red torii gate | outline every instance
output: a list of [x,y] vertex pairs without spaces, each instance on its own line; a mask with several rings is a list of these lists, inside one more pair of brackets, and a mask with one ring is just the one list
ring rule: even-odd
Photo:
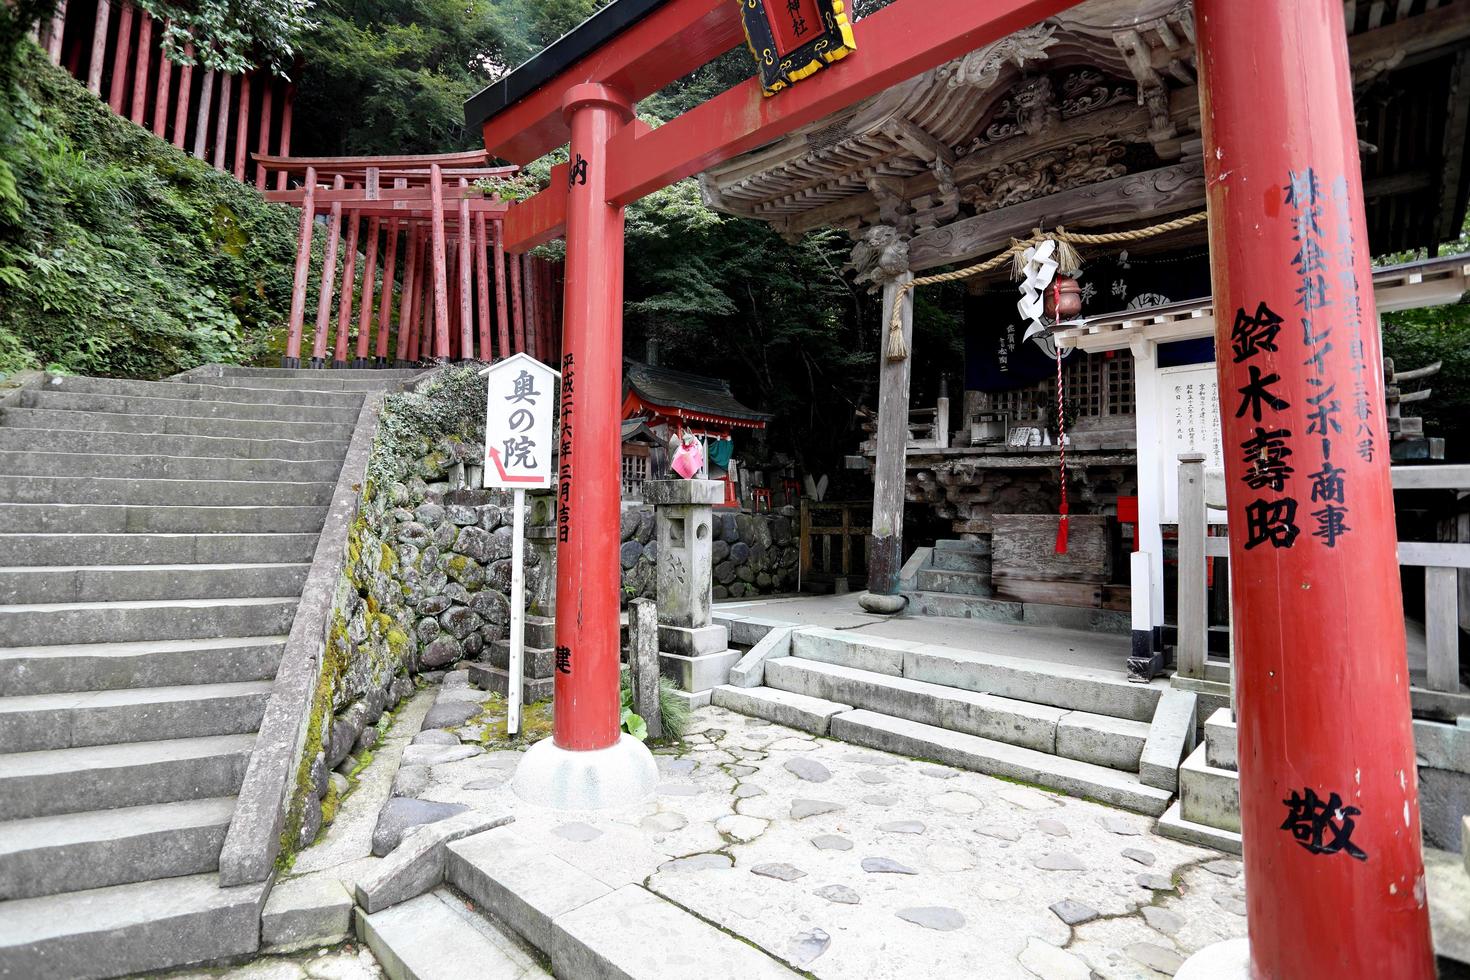
[[[1401,596],[1368,570],[1396,568],[1388,457],[1356,454],[1313,427],[1325,398],[1363,388],[1367,404],[1382,404],[1382,373],[1353,371],[1379,357],[1341,0],[1196,0],[1215,295],[1226,308],[1279,310],[1286,325],[1247,361],[1231,361],[1231,318],[1220,317],[1220,390],[1273,405],[1273,424],[1290,427],[1335,468],[1333,494],[1347,493],[1352,517],[1332,537],[1287,532],[1319,505],[1306,497],[1265,501],[1276,524],[1261,535],[1262,510],[1244,489],[1249,460],[1229,459],[1231,543],[1238,634],[1237,701],[1251,963],[1239,974],[1281,980],[1355,976],[1430,978],[1434,973],[1423,873]],[[521,765],[559,767],[525,786],[630,784],[618,729],[618,398],[620,390],[624,205],[1071,6],[1070,0],[898,0],[855,25],[856,53],[769,99],[752,78],[654,130],[633,119],[633,104],[743,42],[740,11],[750,0],[619,0],[467,104],[467,123],[482,126],[487,150],[522,164],[568,142],[573,165],[555,169],[549,188],[505,214],[505,247],[518,251],[564,234],[566,241],[561,532],[558,567],[557,672],[555,744],[539,743]],[[1301,308],[1300,219],[1317,207],[1312,174],[1332,183],[1335,214],[1325,223],[1344,236],[1337,305]],[[1227,446],[1248,441],[1257,420],[1241,411],[1223,420]],[[1379,446],[1387,444],[1383,421],[1367,423]],[[1337,838],[1355,833],[1352,850]]]
[[[486,151],[434,155],[320,158],[254,156],[260,171],[299,182],[295,189],[265,192],[268,200],[291,204],[302,210],[284,366],[300,367],[313,232],[318,214],[327,217],[327,236],[309,364],[324,368],[330,346],[332,367],[348,366],[359,243],[364,251],[354,368],[374,364],[385,367],[391,354],[397,366],[428,360],[490,360],[519,352],[553,362],[560,337],[556,328],[556,276],[552,263],[504,250],[503,220],[508,204],[492,193],[488,198],[475,182],[516,173],[517,167],[486,167]],[[395,344],[391,343],[394,283],[399,276],[400,237],[403,259]],[[381,295],[375,298],[380,238],[384,246]],[[331,343],[332,299],[337,297],[336,343]],[[339,247],[346,247],[340,277],[337,273]]]

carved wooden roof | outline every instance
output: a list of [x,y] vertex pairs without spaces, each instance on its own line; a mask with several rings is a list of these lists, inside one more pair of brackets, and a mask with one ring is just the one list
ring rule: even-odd
[[[711,207],[764,221],[793,236],[818,227],[841,227],[857,237],[873,226],[891,227],[910,240],[910,258],[915,270],[971,258],[1036,225],[1121,226],[1204,206],[1192,0],[1092,0],[989,45],[700,175],[701,186]],[[1397,250],[1455,236],[1465,211],[1464,150],[1470,79],[1470,0],[1348,0],[1345,4],[1363,140],[1381,139],[1392,151],[1366,157],[1371,237],[1376,251]]]

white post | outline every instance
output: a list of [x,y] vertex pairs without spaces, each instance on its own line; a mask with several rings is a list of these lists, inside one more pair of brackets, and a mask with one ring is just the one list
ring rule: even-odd
[[1185,677],[1204,679],[1208,633],[1206,609],[1206,564],[1205,545],[1207,530],[1202,468],[1205,456],[1199,453],[1183,453],[1178,456],[1178,526],[1177,673]]
[[524,635],[524,591],[525,585],[523,564],[524,548],[524,490],[517,488],[513,490],[512,558],[511,577],[509,653],[507,688],[507,735],[515,735],[519,729],[522,695],[522,670]]

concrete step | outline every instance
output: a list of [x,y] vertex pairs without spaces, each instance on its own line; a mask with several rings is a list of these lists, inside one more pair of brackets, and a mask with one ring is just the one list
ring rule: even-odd
[[23,604],[49,602],[94,602],[98,601],[265,597],[300,593],[310,567],[309,563],[88,566],[62,566],[0,567],[0,604]]
[[218,855],[235,808],[233,796],[33,818],[0,824],[0,902],[213,871],[218,867]]
[[1218,708],[1205,720],[1204,727],[1207,764],[1212,767],[1233,772],[1238,771],[1237,750],[1237,727],[1230,708]]
[[14,820],[58,814],[228,796],[238,793],[255,739],[253,733],[48,750],[0,755],[0,820]]
[[0,647],[99,642],[103,640],[118,642],[144,640],[258,636],[288,633],[299,602],[299,596],[217,599],[182,599],[0,605]]
[[831,717],[853,709],[850,705],[765,686],[748,688],[723,685],[712,689],[712,703],[717,706],[820,735],[827,735]]
[[1020,623],[1023,619],[1022,604],[1018,602],[942,592],[916,591],[906,594],[910,601],[907,612],[918,615],[973,619],[1005,623]]
[[246,682],[0,697],[0,754],[135,742],[257,732],[274,683],[270,680]]
[[989,571],[960,571],[936,568],[923,568],[918,571],[916,581],[918,588],[923,591],[989,597],[992,593]]
[[414,378],[426,373],[426,369],[414,368],[336,368],[324,369],[302,368],[266,368],[226,365],[221,368],[221,376],[228,378],[282,378],[309,379],[321,376],[323,370],[330,370],[330,378],[402,380]]
[[832,664],[789,657],[766,661],[765,683],[769,687],[878,712],[953,731],[962,732],[1084,762],[1135,773],[1150,726],[1146,723],[1075,711]]
[[359,911],[356,918],[358,938],[367,944],[390,980],[515,980],[551,977],[522,943],[485,917],[469,910],[467,902],[450,889],[442,887],[368,916]]
[[261,909],[268,889],[265,883],[221,889],[215,874],[201,874],[0,903],[0,966],[6,977],[30,980],[73,980],[164,970],[184,965],[235,958],[254,953],[259,946]]
[[335,370],[318,370],[311,373],[285,378],[255,375],[243,376],[234,375],[208,379],[208,385],[258,390],[339,392],[367,392],[397,388],[400,379],[386,378],[345,376],[345,371]]
[[0,567],[148,564],[308,563],[312,560],[320,533],[201,534],[128,533],[108,534],[0,534]]
[[141,415],[149,417],[210,418],[352,425],[358,416],[360,406],[318,406],[211,400],[191,400],[167,397],[125,395],[57,390],[49,387],[22,391],[16,407],[32,409]]
[[1134,774],[1050,754],[957,731],[952,731],[863,709],[833,716],[830,729],[831,738],[910,757],[930,759],[960,768],[1039,785],[1079,797],[1092,799],[1155,817],[1165,810],[1173,794],[1142,784]]
[[31,409],[6,409],[0,415],[0,424],[16,428],[79,430],[127,433],[151,433],[240,438],[271,438],[301,440],[349,440],[353,427],[351,423],[296,422],[222,418]]
[[0,533],[231,533],[268,532],[319,532],[326,518],[327,507],[282,505],[244,506],[121,504],[0,503]]
[[1241,828],[1238,773],[1214,767],[1207,762],[1207,746],[1201,743],[1181,765],[1179,771],[1179,795],[1182,820],[1238,834]]
[[181,456],[162,454],[127,454],[0,450],[0,474],[15,476],[41,476],[75,478],[169,479],[176,480],[293,482],[335,482],[341,469],[342,458],[311,460],[246,459]]
[[1183,818],[1181,802],[1177,800],[1158,819],[1155,830],[1159,835],[1193,845],[1212,848],[1230,853],[1242,854],[1242,834],[1188,821]]
[[269,680],[274,677],[284,651],[285,635],[234,638],[148,641],[0,648],[0,690],[11,696]]
[[55,391],[185,400],[236,402],[263,404],[359,408],[365,393],[358,391],[336,391],[305,389],[295,385],[279,388],[256,388],[231,385],[209,385],[190,383],[134,381],[85,377],[66,377],[52,380],[45,389]]
[[169,479],[142,479],[54,476],[0,476],[0,501],[22,503],[107,504],[148,504],[162,506],[255,506],[278,505],[325,507],[329,504],[334,487],[332,482],[276,482]]
[[28,429],[0,427],[0,452],[30,451],[43,452],[62,446],[74,453],[109,453],[117,455],[153,455],[162,453],[178,457],[277,460],[340,460],[345,454],[348,443],[343,440],[298,441],[274,438],[232,438],[209,436],[172,435],[77,430]]

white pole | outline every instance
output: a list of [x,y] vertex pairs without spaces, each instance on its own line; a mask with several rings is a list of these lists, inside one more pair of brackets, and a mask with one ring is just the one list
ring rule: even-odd
[[519,729],[522,693],[522,671],[524,628],[524,590],[525,586],[523,565],[524,551],[524,489],[513,489],[513,525],[508,674],[507,691],[507,735],[515,735]]

